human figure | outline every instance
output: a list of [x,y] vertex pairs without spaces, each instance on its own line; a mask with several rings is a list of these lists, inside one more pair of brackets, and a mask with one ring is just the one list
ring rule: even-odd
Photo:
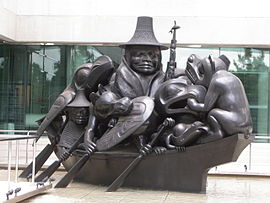
[[[130,100],[142,96],[147,96],[153,98],[159,86],[164,80],[164,72],[162,71],[161,54],[161,50],[164,50],[168,48],[159,43],[154,36],[152,18],[150,17],[138,17],[137,26],[133,37],[126,43],[119,46],[124,49],[121,63],[114,74],[111,79],[110,86],[106,88],[112,92],[114,100],[117,99],[126,98]],[[139,130],[133,134],[137,147],[140,148],[144,146],[146,142],[146,134],[152,134],[147,132],[155,129],[148,124],[154,124],[154,126],[158,125],[160,121],[154,120],[158,118],[153,116],[140,129],[144,128],[146,130]],[[104,108],[94,107],[96,109],[101,109],[98,113],[99,115],[103,114],[108,116],[108,112],[104,112]],[[105,100],[103,98],[101,94],[101,100]],[[128,104],[131,102],[125,102]]]
[[92,153],[95,147],[93,141],[92,143],[94,129],[96,120],[93,114],[93,108],[88,98],[91,92],[97,91],[98,84],[108,84],[108,79],[111,75],[114,69],[113,64],[110,58],[106,56],[101,56],[93,63],[84,64],[75,71],[72,81],[62,93],[58,97],[47,114],[41,122],[36,134],[41,136],[45,130],[47,130],[51,141],[57,145],[57,155],[65,159],[69,156],[68,150],[82,134],[85,134],[84,139],[82,142],[84,149],[90,153]]

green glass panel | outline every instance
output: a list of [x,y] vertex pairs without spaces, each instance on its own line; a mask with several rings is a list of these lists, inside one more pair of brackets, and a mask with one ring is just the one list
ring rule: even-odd
[[58,96],[64,89],[66,85],[65,78],[65,58],[64,56],[65,52],[65,48],[60,46],[31,46],[28,51],[30,53],[29,62],[29,85],[30,99],[28,111],[26,113],[26,126],[30,128],[36,128],[37,124],[35,121],[43,117],[48,111],[55,100]]
[[235,48],[221,48],[221,54],[227,55],[231,62],[230,71],[231,71],[240,78],[245,88],[246,94],[249,101],[253,123],[253,129],[254,134],[261,136],[269,136],[268,123],[269,110],[268,106],[269,94],[268,95],[269,87],[269,51],[264,49],[260,49],[242,48],[243,49]]
[[67,83],[70,83],[72,79],[73,74],[77,68],[83,64],[88,63],[94,62],[99,56],[104,55],[98,51],[95,47],[91,46],[68,46],[67,49],[67,73],[66,77],[67,79]]

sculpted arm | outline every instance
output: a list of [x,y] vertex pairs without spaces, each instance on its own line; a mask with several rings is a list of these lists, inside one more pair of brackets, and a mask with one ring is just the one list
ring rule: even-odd
[[93,105],[91,104],[89,108],[89,114],[90,112],[88,123],[86,127],[86,129],[84,137],[84,142],[85,148],[88,153],[93,153],[95,150],[96,146],[94,142],[93,141],[94,135],[94,131],[96,124],[96,117],[94,116],[93,109]]
[[66,90],[60,95],[58,97],[43,120],[42,121],[37,131],[37,135],[40,137],[46,129],[54,120],[57,116],[62,115],[64,108],[73,100],[75,96],[75,92],[71,90]]
[[214,106],[216,102],[217,101],[220,94],[220,88],[218,88],[218,85],[216,81],[212,81],[210,84],[209,88],[205,97],[204,103],[200,103],[194,98],[189,98],[188,101],[188,105],[191,109],[195,111],[206,112],[210,111]]

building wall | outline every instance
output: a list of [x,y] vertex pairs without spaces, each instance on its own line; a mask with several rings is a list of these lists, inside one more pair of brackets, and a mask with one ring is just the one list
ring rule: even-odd
[[7,7],[4,3],[5,2],[1,0],[0,3],[0,39],[8,41],[14,41],[16,37],[16,23],[17,17],[16,13],[9,9]]
[[173,0],[168,1],[162,0],[150,1],[152,0],[116,0],[112,1],[100,0],[79,0],[75,1],[71,0],[1,0],[0,9],[1,19],[9,19],[0,21],[0,34],[5,37],[7,41],[26,42],[45,42],[68,43],[90,43],[115,44],[127,41],[133,33],[136,25],[136,16],[145,15],[154,17],[154,26],[156,35],[160,42],[165,43],[170,43],[170,35],[168,32],[175,19],[181,27],[178,37],[178,44],[189,44],[235,46],[270,46],[270,26],[265,26],[270,24],[270,16],[267,8],[268,0],[247,1],[241,0],[236,1],[230,0],[220,3],[213,0],[207,0],[203,1],[195,0],[185,0],[181,1]]

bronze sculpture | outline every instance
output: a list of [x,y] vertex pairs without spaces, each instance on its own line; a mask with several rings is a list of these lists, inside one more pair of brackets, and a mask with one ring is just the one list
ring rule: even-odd
[[[120,66],[115,71],[109,57],[103,56],[94,63],[82,66],[74,75],[74,81],[58,98],[40,125],[37,133],[41,135],[46,128],[50,136],[51,142],[55,144],[54,150],[59,158],[56,164],[49,167],[38,180],[42,181],[49,177],[62,162],[69,171],[55,187],[65,187],[76,175],[78,180],[87,181],[91,183],[111,185],[107,191],[114,191],[123,184],[127,186],[139,186],[147,188],[166,189],[196,192],[205,192],[206,182],[207,171],[212,167],[222,163],[236,160],[240,153],[251,141],[252,124],[248,104],[241,81],[232,74],[228,72],[229,60],[225,55],[217,58],[210,57],[202,59],[195,55],[191,55],[188,59],[185,75],[176,75],[174,71],[176,67],[175,53],[176,43],[176,30],[180,27],[175,24],[172,29],[173,37],[170,48],[170,60],[165,74],[162,70],[161,57],[161,50],[168,49],[156,40],[153,30],[152,17],[139,17],[134,35],[127,43],[120,45],[124,50]],[[142,174],[148,176],[148,180],[142,180]],[[219,149],[224,148],[229,149],[226,153]],[[179,173],[179,178],[175,177],[174,173]],[[58,130],[50,133],[51,129]],[[191,160],[198,160],[194,164]],[[82,137],[84,141],[77,139]],[[63,114],[66,118],[62,119]],[[186,165],[182,166],[183,161]]]

